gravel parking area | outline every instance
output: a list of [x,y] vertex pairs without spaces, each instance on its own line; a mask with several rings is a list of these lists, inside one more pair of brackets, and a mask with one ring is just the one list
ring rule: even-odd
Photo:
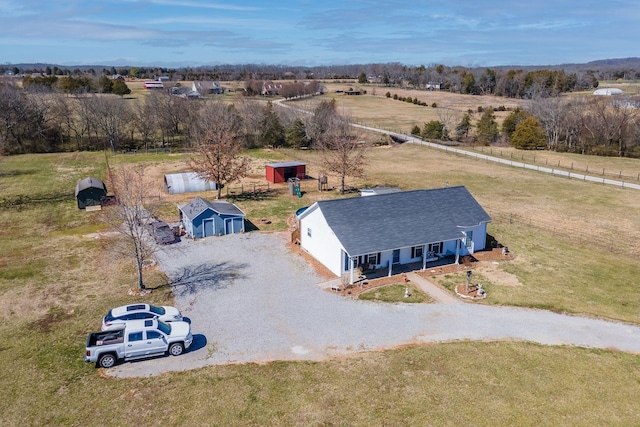
[[558,314],[539,310],[487,306],[463,302],[427,304],[386,304],[352,300],[329,292],[317,285],[323,281],[303,259],[288,250],[285,235],[253,232],[198,240],[184,240],[176,244],[162,247],[156,256],[160,268],[167,273],[173,285],[177,307],[190,319],[195,339],[191,349],[180,357],[164,357],[122,364],[110,370],[111,375],[122,377],[155,375],[167,371],[185,370],[215,364],[271,361],[276,360],[318,360],[354,352],[390,348],[409,343],[440,342],[465,339],[474,340],[518,339],[553,345],[576,345],[588,347],[611,348],[640,353],[640,328],[632,325]]

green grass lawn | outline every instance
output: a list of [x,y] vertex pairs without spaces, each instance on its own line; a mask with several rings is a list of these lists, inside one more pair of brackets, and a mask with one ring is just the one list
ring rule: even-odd
[[[322,362],[281,362],[209,367],[187,372],[169,373],[154,378],[110,379],[82,361],[87,332],[100,328],[100,319],[109,308],[132,301],[126,291],[136,284],[133,264],[109,251],[109,240],[92,238],[93,233],[105,230],[96,214],[78,210],[72,195],[76,182],[87,176],[104,177],[104,153],[65,153],[7,157],[0,160],[0,383],[4,386],[0,405],[0,425],[155,425],[161,421],[169,425],[370,425],[635,425],[639,419],[640,356],[610,351],[544,346],[514,342],[487,343],[461,342],[408,347],[395,350],[365,353]],[[636,288],[640,274],[633,242],[640,232],[637,213],[640,196],[635,193],[505,168],[418,147],[382,147],[371,152],[366,181],[368,185],[399,185],[405,189],[464,184],[495,219],[488,231],[517,255],[514,261],[500,263],[500,267],[518,277],[522,286],[507,287],[487,282],[488,299],[484,303],[538,307],[640,323]],[[338,197],[337,192],[319,193],[310,186],[301,200],[283,192],[264,200],[237,200],[255,222],[264,216],[274,221],[273,232],[287,229],[281,217],[321,197]],[[169,305],[173,299],[161,270],[146,269],[147,286],[159,288],[146,300]],[[116,156],[109,162],[145,162],[161,169],[185,158],[180,155],[153,154]],[[572,230],[591,227],[595,237],[614,236],[626,245],[614,252],[572,237]],[[570,232],[502,219],[512,211],[564,223]],[[296,153],[297,159],[319,164],[315,153]],[[162,196],[168,213],[176,200]]]
[[[405,285],[401,284],[392,284],[368,290],[358,295],[358,299],[363,300],[384,302],[391,303],[419,303],[432,302],[431,298],[414,286],[409,284]],[[409,289],[409,297],[405,296],[406,289]]]

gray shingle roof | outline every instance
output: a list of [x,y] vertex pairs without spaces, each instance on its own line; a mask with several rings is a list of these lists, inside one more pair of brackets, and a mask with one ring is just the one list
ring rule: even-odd
[[352,256],[455,239],[462,237],[460,227],[469,227],[492,221],[489,216],[464,186],[426,190],[421,190],[384,194],[373,197],[361,197],[321,201],[317,203],[327,222],[348,253]]
[[200,197],[196,197],[189,203],[179,208],[188,219],[192,220],[205,211],[205,210],[210,209],[219,214],[224,215],[228,215],[245,216],[244,212],[239,209],[236,205],[228,202],[222,201],[210,202]]

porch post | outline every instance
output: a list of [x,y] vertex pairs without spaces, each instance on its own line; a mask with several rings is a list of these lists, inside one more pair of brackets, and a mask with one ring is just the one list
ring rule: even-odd
[[350,262],[350,284],[352,285],[354,282],[354,261],[353,257],[350,256],[349,258]]
[[455,264],[458,264],[459,260],[459,251],[460,243],[463,241],[459,239],[457,240],[456,241],[456,249]]
[[393,254],[392,253],[390,260],[389,259],[389,264],[388,277],[391,277],[392,275],[393,256]]
[[423,246],[422,257],[423,261],[422,270],[424,271],[426,268],[426,253],[427,245],[425,245]]

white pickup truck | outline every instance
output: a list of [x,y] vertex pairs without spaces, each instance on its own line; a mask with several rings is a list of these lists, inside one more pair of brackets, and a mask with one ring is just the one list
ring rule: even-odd
[[96,367],[108,368],[112,367],[120,360],[131,360],[151,357],[168,353],[175,356],[179,355],[192,344],[193,338],[189,323],[182,321],[176,321],[169,323],[154,319],[128,321],[124,324],[122,329],[109,331],[93,332],[88,335],[84,360],[88,362],[96,363]]

